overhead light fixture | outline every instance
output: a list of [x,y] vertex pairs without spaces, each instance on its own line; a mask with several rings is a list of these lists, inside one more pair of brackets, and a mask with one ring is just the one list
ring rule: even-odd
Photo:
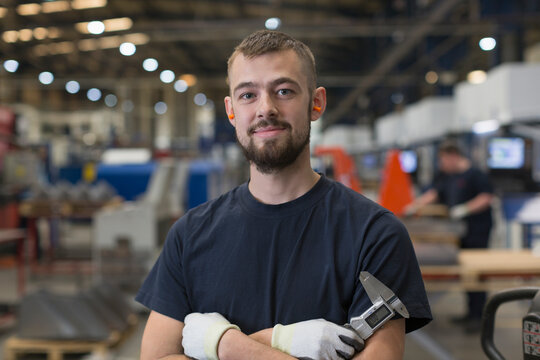
[[48,38],[53,39],[55,39],[61,37],[62,33],[60,29],[56,27],[49,27],[48,30]]
[[30,29],[23,29],[19,30],[19,40],[26,42],[32,40],[33,36],[33,31]]
[[207,102],[207,98],[205,94],[203,93],[197,93],[194,97],[194,103],[199,106],[204,106]]
[[3,66],[5,70],[11,73],[12,73],[16,72],[19,66],[19,62],[11,59],[9,60],[4,61]]
[[37,3],[29,3],[25,4],[21,4],[16,7],[16,12],[20,15],[25,16],[36,15],[40,13],[41,9],[41,5]]
[[470,72],[469,72],[467,76],[467,81],[472,84],[480,84],[486,81],[487,77],[487,75],[485,71],[481,70],[475,70]]
[[159,101],[154,106],[154,110],[157,114],[162,115],[166,113],[167,109],[167,105],[165,102]]
[[35,39],[40,40],[47,38],[49,32],[47,28],[43,27],[38,27],[33,29],[33,35]]
[[88,33],[96,35],[102,34],[105,30],[105,24],[101,21],[92,21],[88,23],[86,27],[88,31]]
[[489,51],[493,50],[496,46],[497,44],[496,40],[492,37],[483,37],[479,42],[479,47],[484,51]]
[[174,87],[175,91],[182,93],[186,91],[187,91],[188,87],[187,82],[181,79],[175,82]]
[[425,81],[429,84],[434,85],[432,84],[436,84],[439,79],[437,72],[433,71],[428,71],[425,76]]
[[165,83],[169,83],[173,82],[175,78],[175,74],[173,71],[169,70],[165,70],[160,73],[160,80]]
[[136,51],[136,47],[133,43],[129,42],[125,42],[121,44],[120,43],[119,49],[120,53],[125,56],[130,56],[134,55]]
[[269,30],[276,30],[280,27],[281,23],[281,21],[280,19],[276,17],[271,17],[273,18],[268,18],[265,22],[265,27]]
[[69,2],[65,0],[55,0],[57,1],[53,1],[43,2],[41,5],[41,11],[44,13],[50,13],[66,11],[72,10]]
[[106,106],[111,107],[115,107],[118,102],[118,101],[117,97],[113,94],[109,94],[105,96],[104,101],[106,105]]
[[78,10],[94,8],[105,7],[107,4],[107,0],[72,0],[71,5],[72,9]]
[[79,92],[80,88],[80,84],[76,81],[74,80],[70,80],[72,81],[68,81],[65,86],[66,91],[71,94],[75,94],[75,93]]
[[54,80],[54,76],[51,72],[45,71],[46,72],[41,72],[38,77],[38,79],[42,84],[47,85],[51,84]]
[[157,60],[153,58],[148,58],[144,60],[142,64],[144,70],[150,72],[156,71],[159,65]]
[[100,90],[96,88],[92,88],[87,91],[87,98],[91,101],[95,102],[99,100],[101,98],[102,94]]
[[7,11],[7,8],[3,7],[0,7],[0,18],[2,18],[6,15]]
[[3,40],[7,43],[14,43],[18,41],[19,37],[19,32],[15,30],[11,30],[3,32],[2,37]]
[[195,75],[189,74],[183,74],[178,78],[185,81],[188,87],[190,87],[194,86],[197,82],[197,78]]
[[484,134],[493,132],[498,130],[499,128],[499,122],[495,119],[491,119],[487,120],[481,121],[474,123],[472,129],[475,134]]

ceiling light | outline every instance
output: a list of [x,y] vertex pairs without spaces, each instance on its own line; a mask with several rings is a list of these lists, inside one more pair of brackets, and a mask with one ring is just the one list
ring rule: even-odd
[[473,125],[472,129],[475,134],[484,134],[493,132],[498,130],[499,128],[499,123],[498,121],[494,119],[489,119],[491,120],[486,120],[477,122]]
[[65,86],[66,91],[71,94],[75,94],[75,93],[79,92],[80,88],[80,84],[76,81],[74,80],[70,80],[72,81],[68,81]]
[[119,47],[122,43],[122,39],[118,36],[114,35],[116,36],[111,36],[103,37],[99,38],[97,43],[98,48],[107,49]]
[[7,12],[7,8],[3,7],[0,7],[0,18],[1,18],[5,16]]
[[38,27],[33,30],[33,35],[37,40],[41,40],[45,39],[48,35],[48,29],[44,27]]
[[19,62],[11,59],[9,60],[4,61],[3,66],[5,70],[11,73],[12,73],[16,72],[19,66]]
[[480,84],[486,81],[487,77],[487,75],[485,71],[481,70],[476,70],[468,73],[467,77],[467,81],[472,84]]
[[187,91],[188,87],[187,82],[181,79],[177,81],[176,81],[174,85],[175,92],[176,91],[180,93],[184,93],[183,92]]
[[125,41],[130,42],[136,45],[142,45],[147,43],[151,40],[150,39],[148,35],[143,33],[131,33],[133,34],[128,34],[123,37]]
[[438,82],[439,77],[436,71],[428,71],[425,76],[425,81],[429,84],[433,85],[434,84]]
[[97,50],[98,48],[98,42],[94,39],[83,39],[85,40],[81,40],[78,42],[78,46],[79,50],[84,51],[90,51]]
[[165,70],[160,73],[160,80],[165,83],[170,83],[174,81],[175,77],[175,75],[173,71],[169,70]]
[[105,26],[103,22],[99,21],[92,21],[87,24],[87,29],[90,34],[98,35],[103,33],[105,30]]
[[18,14],[23,16],[34,15],[39,14],[41,10],[41,5],[36,3],[29,3],[27,4],[22,4],[17,6],[16,10]]
[[497,43],[495,39],[491,37],[484,37],[486,38],[482,38],[479,42],[479,47],[484,51],[489,51],[493,50],[496,46]]
[[197,82],[197,78],[195,75],[189,74],[183,74],[183,75],[179,77],[179,79],[184,80],[186,83],[188,87],[190,87],[194,86]]
[[54,76],[51,72],[45,71],[46,72],[41,72],[38,77],[39,80],[41,84],[47,85],[51,84],[54,80]]
[[199,106],[204,106],[207,102],[207,98],[205,94],[201,93],[197,93],[194,97],[194,103]]
[[118,101],[117,97],[113,94],[109,94],[107,95],[106,95],[104,100],[106,105],[106,106],[111,107],[117,106],[116,105]]
[[19,32],[19,39],[22,41],[28,41],[32,40],[33,36],[33,31],[30,29],[21,29]]
[[48,36],[51,39],[55,39],[60,37],[61,35],[61,31],[59,28],[55,27],[49,27],[48,30],[49,31]]
[[136,47],[133,43],[127,42],[125,42],[121,44],[119,48],[120,53],[125,56],[132,56],[136,51]]
[[87,9],[92,8],[105,7],[107,4],[107,0],[73,0],[71,4],[71,7],[76,10]]
[[15,30],[11,30],[9,31],[5,31],[2,35],[2,39],[7,43],[12,43],[17,42],[17,41],[19,37],[19,32]]
[[401,104],[404,100],[404,95],[402,93],[398,92],[391,95],[391,99],[392,103],[396,104],[397,105]]
[[131,28],[133,24],[133,22],[130,18],[126,17],[121,17],[123,18],[118,18],[103,20],[103,22],[105,26],[105,31],[111,32],[112,31],[120,31],[127,30]]
[[152,72],[156,70],[157,70],[158,66],[159,65],[157,60],[153,58],[148,58],[144,60],[142,65],[145,71]]
[[65,11],[69,11],[71,8],[69,2],[64,0],[59,0],[55,1],[43,2],[42,5],[41,11],[44,13],[49,13]]
[[265,22],[265,27],[269,30],[275,30],[279,28],[281,24],[281,20],[280,19],[276,17],[271,17],[273,18],[268,18]]
[[157,114],[161,115],[166,113],[167,109],[167,106],[165,102],[159,101],[161,102],[157,102],[154,106],[154,110]]
[[92,88],[87,91],[87,97],[89,100],[94,102],[99,100],[101,98],[102,94],[100,90],[96,88]]

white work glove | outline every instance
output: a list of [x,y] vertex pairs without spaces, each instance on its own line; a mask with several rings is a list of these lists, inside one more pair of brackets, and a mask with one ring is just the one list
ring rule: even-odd
[[280,324],[274,325],[272,336],[272,347],[297,358],[306,360],[310,359],[315,360],[334,360],[351,359],[358,352],[364,349],[364,342],[354,330],[333,323],[322,319],[304,321],[285,326]]
[[469,214],[469,210],[466,204],[460,204],[454,206],[449,209],[449,214],[451,219],[458,220],[463,218]]
[[191,313],[185,317],[184,322],[182,345],[184,350],[184,354],[191,358],[202,360],[219,360],[217,353],[219,342],[223,334],[230,329],[235,329],[239,330],[238,326],[232,324],[219,313]]

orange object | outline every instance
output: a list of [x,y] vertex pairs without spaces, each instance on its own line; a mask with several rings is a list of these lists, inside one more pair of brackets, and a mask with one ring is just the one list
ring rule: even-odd
[[313,109],[318,112],[322,111],[321,110],[321,107],[317,106],[313,106]]
[[231,120],[235,118],[233,117],[235,117],[233,113],[232,113],[228,115],[228,118]]
[[410,204],[413,200],[412,183],[409,174],[404,172],[401,167],[399,156],[400,152],[397,150],[392,150],[388,153],[382,176],[382,182],[379,193],[379,204],[389,210],[398,216],[402,216],[406,205]]
[[357,176],[353,158],[345,152],[343,148],[339,147],[322,147],[320,146],[315,148],[315,155],[320,156],[327,155],[331,156],[333,160],[334,176],[335,179],[348,187],[358,192],[361,192],[361,184],[359,179]]

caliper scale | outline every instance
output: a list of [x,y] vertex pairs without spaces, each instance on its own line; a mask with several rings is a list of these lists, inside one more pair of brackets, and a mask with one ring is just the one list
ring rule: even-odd
[[409,314],[405,306],[395,294],[387,287],[367,271],[360,272],[360,280],[369,298],[373,304],[369,309],[359,316],[351,318],[350,325],[360,336],[364,340],[368,339],[371,335],[393,317],[397,313],[404,318],[409,318]]

